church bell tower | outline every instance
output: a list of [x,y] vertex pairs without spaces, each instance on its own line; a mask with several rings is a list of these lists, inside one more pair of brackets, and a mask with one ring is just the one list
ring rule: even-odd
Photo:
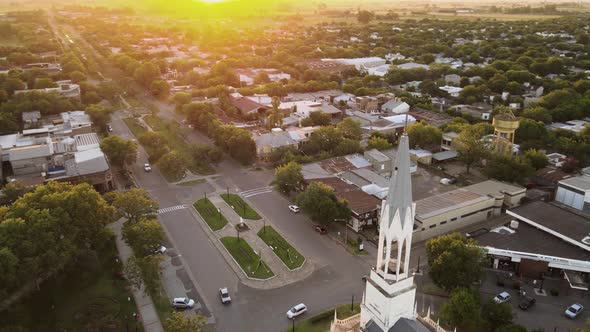
[[371,270],[370,275],[367,279],[365,292],[361,306],[361,328],[374,324],[378,325],[382,331],[389,331],[401,318],[415,319],[414,307],[416,290],[409,267],[415,210],[415,205],[412,199],[412,193],[410,169],[409,144],[409,137],[404,133],[401,137],[396,158],[394,162],[387,199],[382,204],[379,226],[379,235],[378,252],[376,266]]

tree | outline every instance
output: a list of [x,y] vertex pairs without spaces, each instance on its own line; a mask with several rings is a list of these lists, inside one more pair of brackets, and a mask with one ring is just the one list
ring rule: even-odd
[[8,183],[1,189],[5,196],[6,194],[6,199],[8,202],[12,202],[22,196],[26,193],[32,190],[32,188],[24,185],[22,182],[18,181],[12,181]]
[[129,223],[137,223],[143,218],[147,218],[156,214],[158,209],[158,204],[153,200],[151,198],[145,189],[134,188],[130,190],[122,192],[110,192],[105,195],[105,199],[115,208],[118,213],[118,215],[127,219]]
[[473,126],[470,126],[465,129],[461,131],[458,137],[458,159],[463,162],[466,166],[466,173],[469,174],[471,167],[474,163],[478,162],[486,156],[488,151],[484,143],[481,139],[482,135],[481,131],[473,128]]
[[302,210],[310,215],[316,221],[326,224],[337,219],[344,219],[348,220],[351,216],[351,212],[347,205],[347,201],[339,200],[336,196],[333,188],[325,184],[317,182],[313,182],[307,187],[305,191],[299,194],[296,199],[297,203]]
[[364,24],[368,24],[372,19],[374,19],[375,14],[372,12],[365,10],[360,10],[357,15],[357,19],[360,23]]
[[114,135],[103,139],[100,145],[101,150],[106,154],[112,164],[118,167],[125,167],[135,161],[137,157],[137,147],[134,141],[124,139],[119,136]]
[[549,111],[541,107],[531,107],[524,110],[521,115],[523,118],[527,118],[533,120],[542,122],[546,124],[550,124],[552,121],[552,117]]
[[478,296],[475,292],[465,288],[460,288],[452,291],[448,301],[442,305],[440,313],[441,319],[452,326],[459,327],[468,331],[476,331],[480,323],[480,308]]
[[386,150],[390,149],[394,146],[390,143],[389,143],[387,139],[381,137],[375,136],[374,136],[369,139],[368,144],[368,149]]
[[[529,331],[523,326],[518,324],[508,324],[510,325],[505,325],[498,328],[493,332],[525,332]],[[587,330],[583,330],[581,331],[585,331]]]
[[343,120],[337,124],[337,128],[340,132],[344,138],[355,140],[360,140],[362,136],[362,131],[360,122],[349,117],[348,117]]
[[183,314],[179,312],[172,312],[166,320],[164,325],[167,332],[183,332],[188,331],[201,332],[205,331],[205,329],[207,318],[203,314],[199,312],[195,315],[188,316]]
[[426,251],[430,268],[430,274],[435,284],[447,291],[462,287],[468,287],[473,283],[481,279],[482,273],[482,268],[485,255],[482,249],[478,247],[476,242],[471,239],[468,239],[459,233],[452,233],[433,238],[426,243]]
[[276,186],[278,190],[286,194],[288,194],[296,190],[300,186],[304,179],[302,173],[302,166],[294,161],[291,161],[285,165],[277,167],[275,171],[275,179],[272,183]]
[[33,87],[34,89],[38,89],[53,88],[57,86],[57,84],[50,78],[37,78]]
[[[86,250],[100,250],[108,242],[109,231],[104,227],[112,221],[114,209],[88,184],[82,183],[77,185],[55,182],[50,182],[45,185],[38,186],[34,190],[19,198],[10,206],[0,208],[0,268],[5,276],[0,277],[0,295],[5,299],[7,294],[33,282],[38,283],[59,272],[78,258]],[[19,263],[14,266],[15,258]],[[14,274],[7,275],[10,271]]]
[[334,154],[339,155],[347,155],[351,154],[360,153],[363,151],[359,140],[347,139],[345,138],[340,142],[334,150]]
[[190,93],[186,92],[179,92],[175,94],[174,94],[172,98],[172,101],[175,105],[177,111],[178,111],[182,109],[184,105],[186,105],[190,103],[192,99],[192,95]]
[[166,138],[162,134],[158,132],[151,131],[147,131],[139,137],[139,141],[146,149],[149,153],[149,160],[152,162],[156,162],[164,155],[168,152],[168,147]]
[[543,143],[549,138],[549,134],[543,122],[525,118],[521,120],[519,126],[515,133],[515,138],[519,142],[539,142]]
[[94,104],[86,107],[85,111],[89,116],[94,125],[102,131],[105,131],[108,123],[110,122],[112,110],[98,104]]
[[341,133],[335,127],[331,126],[323,126],[311,134],[310,141],[318,145],[322,151],[332,152],[336,148],[343,138]]
[[149,87],[152,82],[160,77],[160,71],[159,67],[155,64],[150,62],[145,62],[140,65],[134,70],[133,75],[136,81],[144,86]]
[[170,90],[170,86],[167,82],[163,80],[158,79],[152,81],[149,86],[150,91],[156,98],[163,99],[167,98],[169,94]]
[[142,257],[153,254],[155,247],[161,244],[164,239],[164,232],[161,226],[156,219],[142,219],[135,223],[125,223],[123,227],[123,237],[125,240],[134,251],[137,256]]
[[513,319],[512,308],[509,304],[503,303],[504,304],[497,303],[491,298],[482,305],[481,312],[482,319],[487,323],[487,326],[490,331],[497,331],[498,328],[509,325],[511,324]]
[[159,255],[150,255],[140,258],[132,255],[127,261],[124,268],[125,275],[135,289],[141,289],[142,284],[145,286],[144,290],[145,294],[160,293],[161,289],[160,272],[161,274],[161,264],[163,257]]
[[262,84],[269,83],[270,81],[269,75],[266,72],[262,71],[263,72],[259,72],[254,79],[254,83],[257,84]]
[[509,155],[500,154],[495,156],[489,161],[487,166],[484,170],[484,174],[489,177],[502,181],[510,182],[523,183],[525,179],[533,174],[535,170],[530,160],[523,156],[514,157]]
[[280,128],[282,125],[282,115],[279,109],[280,103],[280,98],[275,96],[274,96],[271,103],[272,105],[272,110],[269,111],[268,119],[268,127],[272,129],[273,128]]
[[524,152],[523,156],[527,159],[528,159],[531,164],[535,170],[538,170],[548,165],[548,159],[545,153],[539,150],[533,149],[529,149]]
[[69,78],[75,83],[79,83],[87,80],[87,75],[82,72],[78,71],[74,71],[69,73]]
[[178,180],[182,178],[185,174],[186,170],[186,161],[181,154],[177,151],[172,151],[159,158],[158,165],[163,173],[168,175],[170,179]]
[[420,122],[416,122],[408,127],[407,131],[409,139],[410,146],[414,147],[418,146],[423,148],[431,146],[439,146],[442,139],[442,134],[441,130],[431,125]]
[[[303,120],[308,120],[303,124],[305,125],[320,126],[326,126],[330,125],[331,121],[331,117],[329,114],[319,111],[309,112],[309,118]],[[309,123],[306,122],[308,121]]]

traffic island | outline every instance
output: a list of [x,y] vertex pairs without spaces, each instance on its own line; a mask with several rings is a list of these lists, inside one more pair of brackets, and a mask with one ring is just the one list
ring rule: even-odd
[[260,215],[243,200],[239,195],[233,194],[226,194],[228,193],[220,195],[223,200],[234,209],[237,214],[244,219],[255,220],[259,220],[261,219]]
[[288,269],[293,270],[302,266],[306,259],[294,248],[277,232],[270,226],[263,226],[257,234],[273,251],[282,261],[288,268]]
[[[360,303],[354,303],[352,309],[350,303],[341,305],[335,308],[330,309],[306,319],[298,320],[297,318],[294,322],[294,330],[292,326],[284,330],[287,332],[296,331],[307,332],[322,332],[330,330],[330,327],[335,318],[339,320],[345,320],[360,313]],[[334,314],[336,309],[336,315]]]
[[219,209],[217,209],[211,201],[207,198],[203,198],[194,203],[193,205],[200,215],[214,232],[215,231],[222,229],[228,222]]
[[250,278],[265,280],[274,276],[274,274],[263,260],[259,257],[248,243],[243,239],[235,237],[224,237],[220,239],[220,241],[228,251],[236,262],[241,268],[244,273]]

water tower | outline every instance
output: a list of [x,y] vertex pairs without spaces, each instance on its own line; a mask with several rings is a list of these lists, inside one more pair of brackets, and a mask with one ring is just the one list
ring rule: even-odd
[[494,128],[494,148],[496,152],[500,153],[509,154],[513,153],[512,149],[514,142],[515,132],[519,126],[520,121],[512,112],[511,110],[506,109],[500,111],[500,113],[494,116],[492,124]]

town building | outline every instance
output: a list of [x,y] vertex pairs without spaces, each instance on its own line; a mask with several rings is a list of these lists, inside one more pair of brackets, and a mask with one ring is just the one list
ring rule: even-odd
[[501,214],[502,209],[517,207],[526,193],[526,189],[521,187],[493,180],[489,180],[480,183],[425,198],[416,202],[415,229],[414,240],[418,242],[466,227],[475,223],[490,219]]
[[402,114],[406,113],[410,110],[410,106],[406,103],[402,101],[394,99],[392,99],[381,106],[381,111],[384,113]]
[[514,273],[519,276],[542,280],[543,276],[566,279],[573,290],[588,291],[588,275],[590,271],[590,263],[587,258],[590,253],[590,224],[587,218],[551,203],[540,201],[534,201],[514,209],[508,210],[505,218],[498,220],[503,223],[495,229],[477,229],[467,234],[474,239],[485,249],[490,260],[490,267]]
[[579,175],[581,176],[572,177],[564,179],[558,182],[558,185],[555,200],[558,202],[580,211],[590,214],[590,176],[586,175]]
[[63,81],[58,81],[54,82],[58,85],[58,87],[52,88],[36,89],[18,90],[14,91],[15,94],[28,93],[32,92],[55,93],[62,97],[68,98],[72,98],[80,100],[81,96],[81,92],[79,84],[75,84],[70,80],[61,80]]
[[436,127],[440,127],[448,122],[452,121],[452,117],[444,113],[440,112],[436,112],[416,107],[409,111],[408,114],[414,117],[418,121],[423,121],[428,124]]

